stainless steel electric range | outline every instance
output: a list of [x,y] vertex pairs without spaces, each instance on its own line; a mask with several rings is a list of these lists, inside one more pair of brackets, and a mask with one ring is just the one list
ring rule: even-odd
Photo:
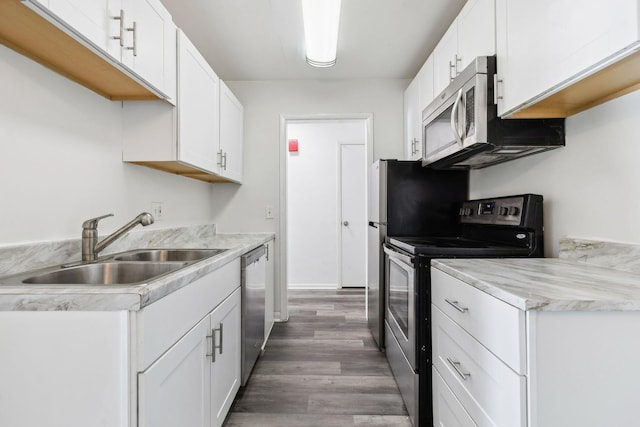
[[541,195],[527,194],[523,195],[468,201],[464,202],[459,211],[459,232],[453,236],[390,237],[384,245],[385,259],[386,307],[385,314],[385,344],[387,357],[411,418],[415,427],[432,426],[431,360],[430,259],[438,258],[543,257],[543,199]]

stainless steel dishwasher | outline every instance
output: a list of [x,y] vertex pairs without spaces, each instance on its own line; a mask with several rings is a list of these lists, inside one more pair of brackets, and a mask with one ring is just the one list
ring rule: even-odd
[[263,245],[241,257],[242,287],[242,386],[246,385],[252,370],[261,352],[264,340],[265,320],[265,296],[267,248]]

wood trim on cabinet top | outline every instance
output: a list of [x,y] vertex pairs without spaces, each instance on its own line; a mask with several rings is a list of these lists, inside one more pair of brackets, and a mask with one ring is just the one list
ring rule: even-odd
[[570,116],[639,89],[640,89],[640,41],[621,52],[595,65],[583,73],[564,82],[535,98],[504,116],[508,118],[558,118]]
[[18,0],[0,0],[0,43],[68,78],[110,100],[156,100],[161,98],[130,77],[112,63],[91,50]]
[[163,171],[198,180],[211,183],[236,183],[235,181],[207,172],[201,170],[188,164],[177,161],[126,161],[129,163],[147,167],[154,169]]

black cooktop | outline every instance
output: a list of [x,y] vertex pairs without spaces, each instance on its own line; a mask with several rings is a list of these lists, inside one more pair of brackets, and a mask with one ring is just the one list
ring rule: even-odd
[[485,241],[480,241],[458,237],[389,237],[390,244],[411,254],[416,255],[421,255],[433,257],[505,257],[526,256],[530,255],[531,248],[527,247],[507,245]]

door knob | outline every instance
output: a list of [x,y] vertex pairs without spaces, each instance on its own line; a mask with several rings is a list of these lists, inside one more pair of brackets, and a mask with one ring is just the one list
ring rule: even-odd
[[348,226],[349,224],[349,222],[348,221],[344,221],[343,224],[344,226]]

